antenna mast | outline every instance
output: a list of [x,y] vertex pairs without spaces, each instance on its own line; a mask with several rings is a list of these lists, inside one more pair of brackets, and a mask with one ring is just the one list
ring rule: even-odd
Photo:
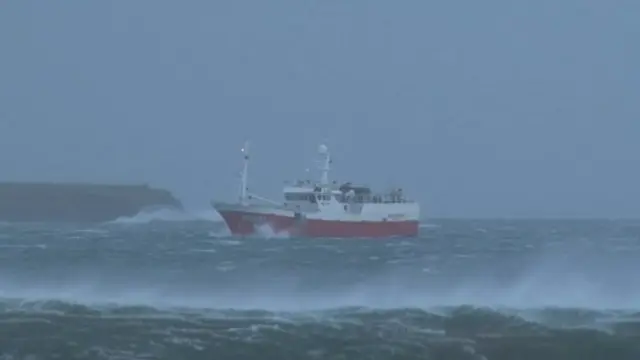
[[330,169],[331,159],[330,154],[326,145],[322,144],[318,147],[318,151],[322,156],[323,154],[323,160],[321,168],[320,166],[321,173],[321,177],[320,181],[323,186],[329,185],[328,172],[329,174]]
[[240,189],[239,200],[242,205],[247,205],[247,193],[248,189],[247,185],[248,179],[248,175],[249,153],[249,142],[245,141],[244,147],[240,150],[244,153],[243,165],[243,169],[241,175],[241,180]]

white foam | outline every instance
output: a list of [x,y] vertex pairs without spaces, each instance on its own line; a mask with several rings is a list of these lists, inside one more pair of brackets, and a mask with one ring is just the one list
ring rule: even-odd
[[109,223],[115,224],[144,224],[156,221],[173,221],[177,222],[190,221],[206,221],[219,222],[223,220],[215,210],[191,211],[164,208],[149,211],[143,211],[132,217],[121,217]]
[[257,237],[263,237],[269,239],[275,238],[278,239],[283,239],[290,238],[290,234],[286,231],[277,232],[268,224],[260,224],[255,227]]

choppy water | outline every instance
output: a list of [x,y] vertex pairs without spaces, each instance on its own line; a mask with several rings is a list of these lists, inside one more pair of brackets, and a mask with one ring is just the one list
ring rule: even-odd
[[97,226],[0,224],[0,359],[482,359],[607,360],[640,358],[640,223],[627,221],[436,221],[423,228],[420,239],[366,240],[308,240],[279,237],[262,237],[240,240],[225,236],[221,225],[208,222],[174,221],[142,223],[126,222]]

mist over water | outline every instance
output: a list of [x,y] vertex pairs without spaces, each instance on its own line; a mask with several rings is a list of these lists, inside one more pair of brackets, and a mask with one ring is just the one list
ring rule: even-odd
[[[230,237],[223,224],[201,212],[145,214],[101,225],[1,224],[0,234],[0,346],[8,355],[48,357],[47,346],[66,356],[81,358],[211,358],[264,358],[266,352],[279,358],[366,358],[501,359],[570,358],[635,359],[640,353],[640,282],[635,275],[640,269],[640,223],[627,221],[433,221],[422,226],[419,239],[301,239],[268,233],[245,239]],[[26,332],[48,345],[39,349],[20,342]]]

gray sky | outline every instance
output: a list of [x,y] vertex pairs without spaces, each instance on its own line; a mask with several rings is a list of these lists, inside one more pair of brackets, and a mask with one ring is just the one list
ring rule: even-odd
[[193,207],[205,207],[210,197],[231,198],[240,164],[240,148],[245,138],[251,139],[254,161],[250,179],[253,190],[272,197],[280,196],[282,181],[303,174],[312,163],[318,143],[325,139],[334,153],[334,176],[380,187],[397,184],[422,202],[424,216],[510,217],[515,216],[640,216],[640,35],[640,2],[635,0],[437,1],[335,1],[252,1],[230,0],[202,1],[16,1],[3,1],[0,12],[0,180],[70,180],[146,182],[169,188]]

